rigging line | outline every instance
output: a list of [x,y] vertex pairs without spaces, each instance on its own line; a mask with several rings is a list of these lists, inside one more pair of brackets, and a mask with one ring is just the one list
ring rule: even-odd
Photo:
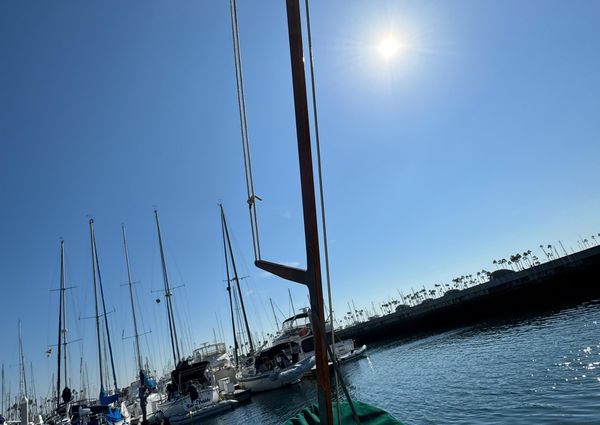
[[[325,205],[323,184],[321,160],[320,140],[319,133],[316,93],[314,70],[314,63],[312,43],[312,34],[310,20],[309,0],[305,0],[305,8],[307,27],[307,36],[309,52],[309,63],[311,87],[315,133],[315,140],[317,152],[317,171],[319,186],[319,190],[321,217],[323,232],[323,241],[326,277],[327,286],[331,333],[331,341],[332,361],[336,363],[335,350],[334,323],[333,315],[329,258],[327,232],[326,228]],[[340,421],[341,412],[340,411],[338,381],[338,373],[335,373],[335,393],[337,408],[338,421]],[[353,410],[352,401],[348,396],[348,400]],[[337,368],[333,370],[337,372]]]
[[[264,332],[264,318],[269,317],[269,314],[258,286],[256,285],[249,268],[246,259],[235,235],[232,233],[230,238],[233,246],[238,254],[238,262],[239,268],[242,272],[247,290],[252,293],[253,296],[248,296],[250,304],[254,312],[253,316],[256,320],[261,332]],[[262,307],[262,312],[258,307]]]
[[106,333],[110,358],[111,367],[113,375],[113,383],[115,388],[115,392],[118,392],[117,378],[114,361],[111,341],[110,338],[110,333],[108,323],[105,301],[102,282],[97,250],[95,237],[95,233],[93,239],[94,249],[94,253],[96,264],[96,268],[102,304],[104,316],[104,320],[106,329]]
[[[49,339],[50,335],[54,332],[55,320],[55,313],[54,309],[55,305],[54,301],[51,296],[48,299],[48,307],[46,311],[47,318],[46,319],[46,338],[47,346],[51,346],[51,339]],[[48,293],[54,291],[57,272],[57,270],[60,274],[60,266],[61,262],[60,257],[60,248],[58,251],[58,262],[53,265],[51,273],[52,277],[49,282],[49,286],[47,289]],[[4,410],[0,410],[0,412],[4,412]],[[52,328],[52,331],[49,330]],[[59,281],[60,283],[60,276]]]
[[93,219],[90,219],[89,223],[90,231],[90,241],[92,261],[92,266],[94,298],[95,312],[96,333],[97,339],[98,361],[99,371],[100,389],[103,390],[104,388],[104,378],[102,368],[102,355],[100,323],[99,318],[100,318],[98,306],[98,300],[96,264],[94,256],[95,250],[94,238]]
[[258,222],[256,208],[256,199],[261,199],[255,195],[250,152],[247,122],[242,68],[239,37],[239,27],[237,17],[237,4],[236,0],[230,0],[230,9],[232,28],[232,34],[235,71],[236,75],[237,98],[239,110],[243,152],[246,184],[251,228],[253,243],[254,256],[256,261],[261,258],[258,230]]
[[[134,295],[137,315],[140,320],[141,327],[142,331],[145,335],[152,332],[151,330],[147,331],[145,330],[148,329],[144,320],[143,310],[139,294],[140,290],[135,290]],[[152,353],[149,349],[145,350],[146,355],[143,357],[148,357],[150,356],[152,360],[152,365],[154,362],[152,357]],[[144,342],[141,344],[145,344],[147,348],[148,346],[147,338],[144,338]],[[142,285],[142,281],[139,281],[139,284]]]
[[135,312],[135,308],[133,288],[133,280],[129,258],[128,246],[126,236],[125,227],[126,226],[122,225],[122,230],[124,249],[126,268],[127,266],[127,273],[131,308],[133,321],[135,341],[134,350],[136,357],[137,362],[138,370],[142,371],[142,363],[140,346],[139,341],[139,334],[137,320]]
[[275,306],[281,315],[284,319],[284,321],[287,317],[285,313],[283,313],[279,306],[275,302]]
[[222,216],[224,229],[227,241],[227,246],[230,257],[231,265],[231,269],[233,273],[233,280],[235,281],[237,292],[238,290],[240,305],[243,316],[245,328],[248,335],[248,340],[250,348],[250,352],[254,352],[254,348],[253,344],[252,337],[249,327],[247,316],[240,284],[240,279],[237,270],[228,229],[226,218],[223,212]]
[[248,340],[246,331],[244,331],[243,322],[241,315],[241,311],[239,299],[239,293],[232,287],[234,301],[235,311],[235,317],[237,324],[237,334],[236,336],[240,344],[239,349],[242,354],[247,354]]
[[256,234],[256,241],[258,256],[260,260],[261,254],[260,255],[259,233],[256,206],[256,199],[261,199],[256,197],[254,187],[249,140],[247,122],[246,104],[245,100],[242,63],[241,56],[241,47],[239,39],[239,28],[237,14],[237,0],[233,0],[234,4],[235,34],[236,38],[237,50],[240,84],[240,92],[243,109],[244,122],[246,147],[248,159],[249,180],[251,192],[251,203],[248,207],[252,207],[254,223],[254,227]]
[[176,331],[175,319],[173,313],[173,309],[171,297],[172,297],[172,291],[169,285],[168,275],[167,270],[163,244],[157,210],[154,210],[159,244],[163,279],[165,302],[167,311],[169,326],[171,346],[173,354],[174,368],[177,366],[181,359],[180,355],[179,344]]
[[[234,347],[234,353],[236,368],[239,368],[238,349],[238,344],[237,339],[235,333],[235,324],[234,317],[233,304],[231,290],[231,281],[229,269],[229,265],[227,252],[225,231],[223,219],[223,208],[221,204],[219,204],[221,212],[221,222],[223,243],[224,253],[225,265],[227,280],[227,290],[228,294],[231,313],[232,327]],[[217,323],[218,325],[218,318]]]
[[241,103],[240,89],[239,70],[237,50],[235,22],[234,15],[234,4],[233,0],[230,0],[230,9],[232,32],[232,37],[234,57],[234,62],[236,78],[236,91],[240,122],[240,129],[242,138],[246,183],[247,195],[250,199],[250,188],[248,176],[247,159],[245,141],[244,123],[243,111]]
[[[174,263],[176,271],[179,277],[180,286],[182,286],[183,296],[183,305],[180,298],[174,302],[178,305],[177,312],[178,321],[184,325],[181,337],[182,341],[187,340],[188,350],[190,353],[193,349],[193,339],[191,331],[192,327],[192,323],[189,305],[189,297],[187,293],[187,286],[180,268],[178,264],[176,256],[169,255],[173,264]],[[169,254],[169,248],[165,242],[165,251]],[[185,351],[182,342],[182,351]]]

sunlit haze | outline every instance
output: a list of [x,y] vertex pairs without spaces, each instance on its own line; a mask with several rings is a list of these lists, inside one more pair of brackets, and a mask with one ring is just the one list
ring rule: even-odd
[[399,51],[402,47],[397,38],[393,35],[388,35],[382,39],[378,46],[378,50],[381,55],[385,60],[389,60],[395,56]]

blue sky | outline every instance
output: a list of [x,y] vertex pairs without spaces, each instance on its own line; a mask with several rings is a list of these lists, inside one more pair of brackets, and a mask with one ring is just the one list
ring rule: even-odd
[[[152,211],[155,205],[160,211],[172,284],[178,287],[175,301],[191,346],[211,338],[219,316],[228,335],[227,304],[217,202],[223,200],[242,272],[254,329],[266,332],[273,328],[268,298],[288,314],[287,288],[300,306],[307,297],[303,288],[265,275],[253,267],[235,89],[228,2],[59,2],[5,1],[0,3],[0,235],[0,278],[3,294],[2,356],[14,393],[17,386],[17,318],[22,319],[26,357],[35,364],[37,395],[46,395],[56,360],[43,354],[56,337],[57,294],[59,238],[65,238],[69,266],[71,333],[83,341],[72,345],[71,374],[77,387],[80,354],[86,356],[91,379],[96,375],[92,321],[77,319],[92,314],[88,218],[95,218],[98,248],[109,305],[117,311],[110,316],[122,386],[133,377],[132,342],[120,338],[131,334],[120,226],[126,223],[137,292],[144,319],[146,353],[160,370],[169,353],[164,309],[153,301],[161,285],[160,262]],[[346,1],[312,5],[313,39],[335,307],[344,314],[347,301],[363,307],[414,287],[449,281],[455,276],[493,268],[492,260],[559,240],[577,250],[577,238],[599,232],[600,82],[600,5],[593,1],[531,1]],[[263,258],[302,265],[304,253],[284,1],[239,2],[239,15],[249,127],[257,193],[265,200],[259,205]],[[392,32],[402,45],[398,55],[386,62],[377,51],[378,42]]]

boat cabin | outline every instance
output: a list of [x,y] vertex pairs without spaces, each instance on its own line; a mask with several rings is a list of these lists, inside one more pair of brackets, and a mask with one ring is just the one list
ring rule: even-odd
[[180,393],[186,393],[190,384],[193,382],[195,384],[197,383],[204,387],[210,383],[210,379],[207,375],[207,368],[210,362],[206,361],[196,362],[191,364],[185,361],[179,364],[171,373],[171,379],[173,384]]

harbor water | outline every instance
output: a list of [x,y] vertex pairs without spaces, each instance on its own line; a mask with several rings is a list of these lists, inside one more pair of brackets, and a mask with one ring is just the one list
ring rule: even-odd
[[[440,334],[370,346],[368,357],[342,366],[351,395],[356,399],[373,404],[385,409],[405,424],[600,424],[600,301],[559,311],[515,319],[509,319],[457,329]],[[206,423],[213,425],[236,424],[279,424],[316,399],[314,379],[304,379],[301,383],[280,390],[253,395],[252,402],[224,415],[210,419]]]

